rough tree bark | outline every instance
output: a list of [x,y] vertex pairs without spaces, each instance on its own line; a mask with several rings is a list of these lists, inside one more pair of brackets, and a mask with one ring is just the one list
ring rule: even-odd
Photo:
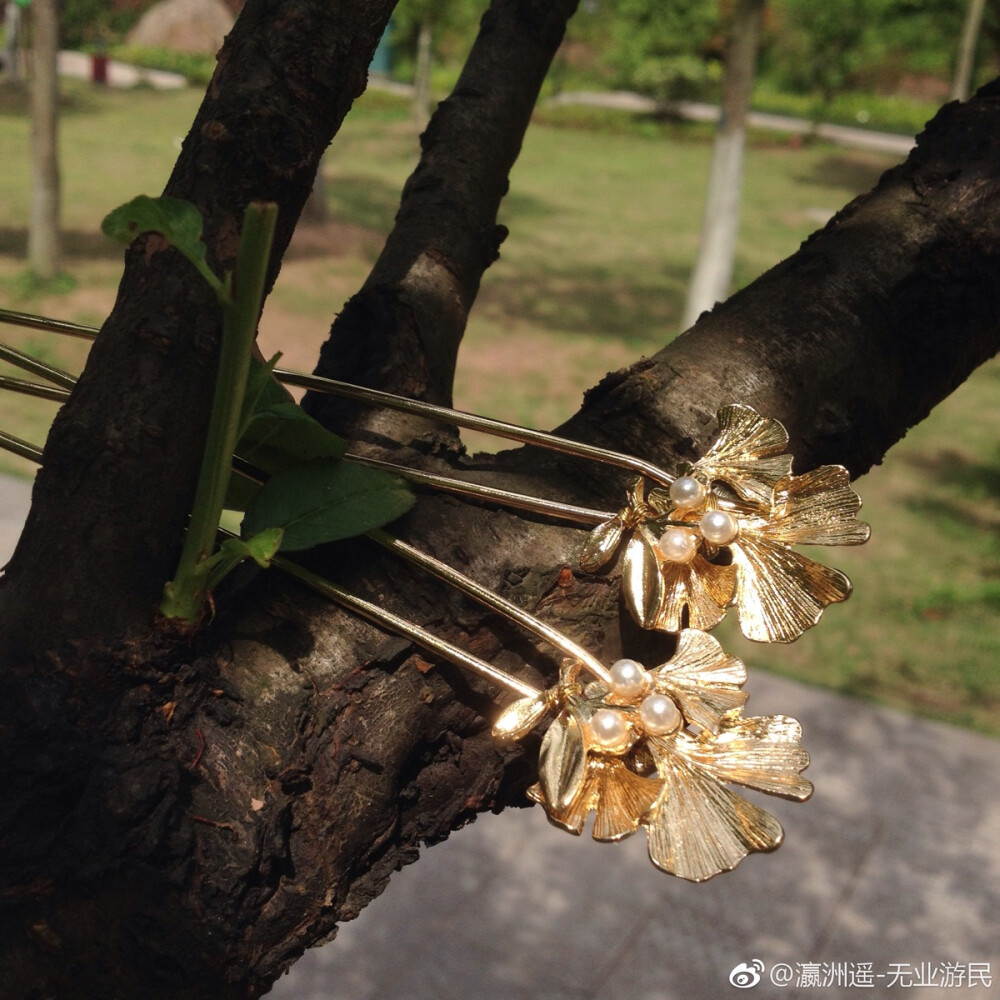
[[[249,578],[220,595],[217,620],[185,648],[157,631],[151,612],[179,531],[204,414],[215,326],[188,285],[182,263],[146,244],[132,249],[118,307],[50,441],[31,520],[0,592],[0,738],[9,773],[1,820],[0,994],[8,997],[257,997],[302,949],[321,940],[383,889],[391,872],[480,811],[523,802],[533,748],[498,750],[488,736],[495,692],[271,574]],[[603,380],[564,431],[582,439],[609,442],[663,464],[693,456],[712,437],[712,414],[722,402],[744,401],[787,422],[799,470],[836,460],[860,474],[999,345],[1000,326],[1000,87],[942,111],[909,158],[784,262],[649,360]],[[454,170],[431,126],[424,161],[442,163],[407,186],[396,232],[368,284],[335,325],[323,365],[378,385],[446,399],[451,363],[480,274],[496,251],[498,232],[478,206],[503,193],[493,153]],[[572,570],[579,532],[430,495],[397,528],[399,533],[550,620],[608,659],[623,647],[642,657],[641,638],[620,632],[615,576],[584,577]],[[321,108],[310,108],[297,88],[318,84],[312,74],[288,87],[275,74],[273,99],[249,104],[237,134],[219,112],[202,113],[171,184],[192,191],[209,214],[214,258],[225,260],[238,207],[251,192],[220,190],[233,180],[213,141],[248,142],[254,167],[286,201],[304,200]],[[511,671],[552,678],[552,656],[492,616],[359,542],[312,554],[313,565]],[[614,507],[622,495],[622,476],[554,456],[517,450],[469,463],[424,426],[380,414],[316,408],[366,447],[531,492]],[[498,0],[482,32],[529,30],[559,15],[548,0]],[[305,17],[298,43],[311,45],[328,17],[325,4],[249,2],[251,17]],[[458,115],[465,99],[438,113],[449,142],[487,145],[491,115]],[[232,62],[256,42],[241,19],[206,104],[230,98]],[[60,560],[48,537],[69,516],[77,530],[98,528],[101,514],[114,523],[97,540],[60,533],[60,543],[79,547]],[[346,107],[355,75],[320,85],[321,98]],[[159,434],[118,419],[118,393],[133,421],[156,416]],[[33,595],[53,621],[49,634],[22,593]],[[129,544],[156,564],[148,573],[133,567]],[[374,46],[378,27],[369,21],[354,43]],[[54,565],[64,568],[54,598],[44,593]],[[86,555],[121,577],[93,578]],[[272,53],[286,40],[287,23],[266,41]],[[435,197],[454,208],[450,220],[431,209]],[[265,169],[283,151],[286,176]],[[120,501],[107,482],[115,471],[124,485]],[[348,21],[366,5],[338,5]],[[292,134],[291,150],[274,140]]]

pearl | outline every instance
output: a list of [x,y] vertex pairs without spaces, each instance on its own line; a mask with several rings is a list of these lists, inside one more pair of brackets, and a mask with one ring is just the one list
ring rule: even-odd
[[700,520],[699,525],[703,538],[712,544],[719,545],[727,545],[737,537],[739,526],[735,518],[727,512],[719,510],[713,510],[705,513]]
[[627,659],[620,659],[612,665],[609,672],[611,677],[610,688],[617,695],[623,698],[635,698],[645,693],[649,682],[648,674],[644,667],[635,660]]
[[639,709],[639,714],[642,725],[647,734],[656,736],[661,735],[667,735],[678,729],[682,720],[681,714],[675,702],[667,696],[659,693],[655,693],[646,697],[641,703]]
[[669,495],[675,506],[681,509],[692,509],[700,505],[705,499],[707,492],[706,487],[696,479],[690,476],[683,476],[676,479],[669,488]]
[[622,749],[628,741],[628,728],[625,720],[621,713],[609,708],[602,708],[595,711],[589,722],[590,734],[594,742],[606,749]]
[[695,557],[698,546],[698,539],[694,532],[684,527],[671,526],[666,530],[657,543],[661,555],[666,562],[679,563],[688,563]]

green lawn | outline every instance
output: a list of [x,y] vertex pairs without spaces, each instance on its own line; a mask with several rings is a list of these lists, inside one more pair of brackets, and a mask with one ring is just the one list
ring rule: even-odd
[[[639,122],[625,127],[606,116],[548,114],[530,131],[500,218],[512,230],[497,264],[487,273],[462,349],[455,402],[465,408],[544,427],[556,425],[577,407],[583,390],[609,371],[656,350],[676,332],[696,243],[710,146],[707,130]],[[855,595],[847,606],[830,608],[820,626],[789,647],[751,646],[726,631],[722,637],[751,664],[1000,735],[1000,456],[995,431],[1000,413],[1000,364],[992,361],[891,452],[886,463],[859,483],[874,536],[865,548],[830,553],[855,582]],[[97,235],[101,217],[137,192],[159,193],[199,100],[197,93],[101,92],[71,88],[62,127],[68,277],[50,289],[38,289],[24,275],[23,257],[28,204],[27,123],[17,101],[0,92],[0,302],[86,323],[98,323],[112,306],[122,253]],[[418,155],[417,133],[405,104],[374,94],[361,101],[325,160],[329,205],[338,224],[293,246],[262,323],[267,350],[284,349],[289,365],[308,367],[334,313],[362,281],[396,212],[400,188]],[[820,145],[793,148],[779,138],[755,135],[748,157],[737,279],[742,285],[795,249],[804,238],[891,164],[887,158]],[[54,405],[0,395],[0,426],[40,442]],[[74,369],[82,363],[86,345],[6,329],[7,339]],[[3,469],[27,471],[26,464],[4,459]],[[325,238],[334,252],[317,253]]]

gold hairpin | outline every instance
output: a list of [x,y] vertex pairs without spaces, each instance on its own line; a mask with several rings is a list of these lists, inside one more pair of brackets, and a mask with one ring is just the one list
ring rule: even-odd
[[581,568],[594,573],[610,561],[626,537],[622,587],[626,605],[641,627],[676,632],[684,626],[708,630],[720,622],[731,605],[736,607],[743,634],[756,641],[791,642],[818,622],[825,607],[850,596],[851,584],[845,575],[797,553],[793,544],[856,545],[869,539],[870,526],[855,519],[862,500],[850,487],[849,473],[841,466],[822,466],[800,476],[792,475],[787,432],[777,420],[763,417],[749,406],[733,404],[719,410],[719,436],[704,457],[688,466],[666,491],[639,479],[630,489],[625,508],[593,530],[581,553]]
[[[467,427],[631,470],[640,475],[617,514],[526,496],[355,456],[351,460],[396,472],[419,484],[592,527],[580,559],[586,573],[602,569],[625,541],[622,586],[625,602],[640,625],[678,634],[676,653],[666,663],[650,670],[626,658],[607,667],[567,636],[444,563],[379,529],[367,536],[536,635],[563,654],[558,683],[540,690],[280,556],[270,562],[352,611],[513,692],[516,697],[495,722],[492,733],[500,740],[520,739],[548,719],[541,743],[538,783],[529,792],[556,825],[579,834],[594,811],[594,837],[615,841],[645,828],[651,860],[663,870],[697,882],[732,868],[750,852],[774,850],[783,838],[778,820],[729,789],[731,783],[798,800],[808,798],[813,786],[800,775],[808,763],[798,723],[784,716],[744,716],[746,667],[707,633],[735,605],[744,633],[754,640],[790,642],[817,622],[827,604],[843,600],[851,593],[848,578],[793,551],[793,544],[861,544],[870,529],[855,518],[861,504],[842,466],[826,466],[795,477],[784,426],[739,403],[719,410],[719,436],[705,455],[675,476],[640,459],[514,425],[323,378],[275,370],[284,382]],[[57,387],[4,378],[0,387],[61,401],[76,379],[13,350],[1,355]],[[0,320],[91,338],[96,330],[0,310]],[[2,434],[0,446],[39,461],[38,448]],[[262,476],[237,459],[233,467],[260,481]]]
[[[534,445],[564,454],[600,462],[631,471],[667,487],[675,479],[669,472],[634,456],[565,438],[519,425],[341,381],[274,367],[273,376],[284,384],[424,417],[441,423],[458,426],[529,445]],[[92,340],[98,335],[99,329],[0,308],[1,322]]]
[[[346,452],[343,457],[346,461],[388,472],[406,479],[415,485],[496,505],[540,514],[582,527],[590,527],[603,523],[613,516],[610,512],[499,489],[456,478],[414,469],[394,463]],[[0,376],[0,389],[61,403],[68,399],[75,377],[51,366],[45,366],[49,374],[65,376],[65,380],[54,386],[8,376]],[[40,363],[35,359],[6,348],[11,354],[4,356],[4,360],[27,367],[22,361]],[[234,455],[233,470],[247,472],[253,477],[253,468]],[[5,345],[0,344],[0,356],[5,350]],[[17,361],[11,360],[16,355],[21,355]]]
[[[430,572],[553,645],[564,657],[558,684],[545,691],[499,669],[404,618],[359,597],[286,558],[276,555],[270,564],[347,609],[512,692],[516,697],[492,726],[494,735],[501,740],[520,739],[550,716],[539,754],[539,783],[529,791],[555,825],[579,835],[591,810],[597,813],[592,834],[598,840],[617,841],[644,827],[651,859],[660,870],[699,882],[732,868],[751,852],[775,850],[784,835],[777,819],[729,789],[731,783],[798,800],[808,798],[812,785],[799,775],[808,763],[797,721],[782,716],[744,717],[746,668],[738,658],[726,656],[713,636],[693,630],[681,631],[673,658],[649,672],[634,660],[622,659],[607,668],[567,636],[415,547],[379,531],[369,535],[383,547]],[[40,462],[40,448],[0,431],[0,447]],[[585,683],[579,677],[584,669],[596,679]]]
[[545,695],[518,699],[503,712],[492,729],[499,739],[516,739],[526,735],[551,708],[557,713],[543,736],[539,760],[539,782],[528,791],[555,824],[577,835],[583,831],[589,812],[595,812],[592,835],[603,842],[624,839],[642,826],[647,832],[650,858],[659,869],[692,881],[702,881],[734,867],[751,852],[775,850],[784,836],[777,819],[726,787],[729,782],[803,802],[812,794],[812,784],[800,776],[810,760],[801,745],[801,728],[795,720],[782,716],[744,717],[746,669],[739,659],[725,654],[716,639],[706,633],[691,629],[681,632],[672,659],[649,672],[632,659],[621,659],[610,667],[611,683],[580,684],[575,667],[564,668],[560,685]]

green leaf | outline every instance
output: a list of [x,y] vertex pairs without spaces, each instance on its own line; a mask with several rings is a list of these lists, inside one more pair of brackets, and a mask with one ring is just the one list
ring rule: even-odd
[[191,202],[167,196],[155,198],[141,195],[110,212],[102,222],[102,231],[110,237],[127,245],[142,234],[152,232],[158,233],[185,256],[198,270],[215,291],[220,300],[229,301],[230,297],[225,285],[207,265],[206,248],[202,240],[203,221],[199,211]]
[[[273,369],[278,359],[278,355],[265,364],[256,359],[252,360],[241,424],[240,438],[235,449],[235,454],[270,477],[296,465],[318,459],[342,457],[348,446],[345,441],[324,428],[297,405],[285,388],[273,378]],[[261,487],[244,476],[234,473],[228,486],[225,504],[225,509],[245,511]]]
[[266,528],[279,527],[284,529],[281,551],[294,551],[358,535],[396,519],[411,507],[415,499],[405,481],[381,471],[354,464],[327,459],[323,459],[292,467],[276,475],[260,490],[247,510],[241,533],[246,537]]
[[215,589],[223,578],[245,559],[250,558],[263,568],[267,568],[280,547],[283,533],[279,527],[264,530],[246,539],[230,538],[224,541],[217,552],[206,560],[200,569],[206,569],[205,589],[210,592]]
[[[266,364],[254,357],[250,357],[250,364],[240,417],[238,436],[237,440],[243,436],[258,410],[267,405],[271,400],[285,402],[292,400],[290,394],[273,379],[273,371],[282,355],[278,352]],[[278,395],[278,399],[274,399],[269,387],[274,387]]]
[[293,466],[319,459],[337,459],[343,455],[347,446],[345,441],[323,427],[292,401],[274,403],[255,413],[236,449],[237,455],[269,474],[281,472]]

